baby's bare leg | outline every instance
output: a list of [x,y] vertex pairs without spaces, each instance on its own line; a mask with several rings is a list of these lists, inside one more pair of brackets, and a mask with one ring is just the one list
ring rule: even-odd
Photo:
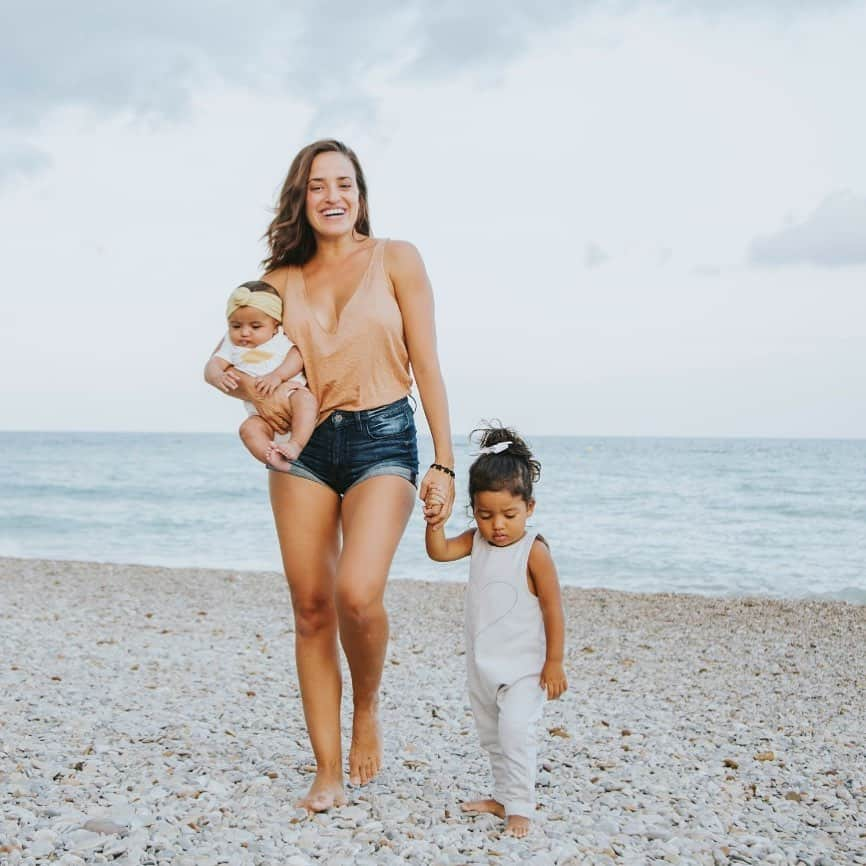
[[272,444],[273,430],[259,415],[251,415],[240,425],[239,434],[242,441],[251,454],[262,463],[268,463],[268,453]]
[[296,460],[312,435],[318,418],[318,404],[312,393],[305,388],[300,388],[292,392],[289,399],[292,415],[292,424],[291,439],[287,442],[274,443],[274,449],[290,461]]

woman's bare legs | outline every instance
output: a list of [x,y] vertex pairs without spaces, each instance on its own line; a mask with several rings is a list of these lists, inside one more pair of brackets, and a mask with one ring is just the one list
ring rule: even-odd
[[388,639],[388,621],[383,602],[385,587],[392,559],[414,506],[415,488],[399,476],[382,475],[370,478],[355,485],[344,495],[342,511],[343,545],[336,571],[336,596],[340,635],[352,677],[354,709],[352,743],[349,756],[349,779],[354,784],[366,784],[379,772],[382,758],[382,741],[378,717],[378,695]]
[[316,777],[310,789],[298,804],[312,811],[322,811],[345,803],[343,781],[340,722],[341,682],[335,601],[336,569],[339,551],[339,526],[340,500],[336,493],[324,485],[291,475],[270,472],[270,496],[286,575],[290,588],[295,621],[295,640],[296,662],[306,723],[316,761]]

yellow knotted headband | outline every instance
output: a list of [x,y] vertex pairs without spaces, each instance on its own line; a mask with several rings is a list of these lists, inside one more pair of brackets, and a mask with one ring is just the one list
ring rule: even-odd
[[282,318],[282,302],[279,296],[266,291],[252,291],[246,286],[240,286],[233,291],[228,300],[226,310],[226,318],[230,318],[233,313],[239,308],[249,306],[258,309],[279,322]]

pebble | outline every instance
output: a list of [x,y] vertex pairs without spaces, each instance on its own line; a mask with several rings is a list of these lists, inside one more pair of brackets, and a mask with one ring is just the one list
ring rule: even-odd
[[[864,864],[862,815],[866,813],[866,758],[858,747],[866,724],[866,661],[856,649],[866,640],[866,608],[847,604],[643,595],[563,588],[568,617],[568,694],[546,707],[539,747],[539,810],[526,840],[501,839],[502,822],[491,815],[464,817],[458,802],[490,793],[489,769],[468,710],[461,646],[462,586],[394,581],[387,588],[392,637],[381,692],[386,761],[378,781],[364,788],[348,787],[349,805],[314,817],[293,805],[311,781],[309,750],[291,657],[294,638],[286,586],[278,575],[247,574],[237,581],[224,572],[0,559],[3,600],[0,622],[3,646],[15,647],[15,666],[0,662],[0,700],[5,742],[15,744],[0,779],[0,862],[14,866],[105,864],[116,866],[355,866],[519,864],[538,866],[761,863],[773,866]],[[190,617],[192,597],[208,617]],[[351,698],[347,693],[343,718],[350,720]]]
[[122,833],[125,828],[110,819],[99,818],[91,819],[84,823],[83,829],[99,834],[112,835]]

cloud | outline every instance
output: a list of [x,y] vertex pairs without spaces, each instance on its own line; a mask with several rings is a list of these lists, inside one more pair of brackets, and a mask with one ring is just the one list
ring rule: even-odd
[[594,269],[600,266],[609,260],[608,254],[595,242],[591,242],[585,245],[584,256],[584,264],[587,269]]
[[392,75],[412,80],[454,76],[467,71],[497,68],[521,55],[539,35],[567,26],[577,16],[599,8],[620,15],[648,5],[672,14],[750,14],[765,10],[788,17],[813,10],[826,12],[828,7],[849,5],[853,0],[762,0],[747,4],[706,0],[657,0],[656,4],[629,0],[613,4],[607,0],[548,0],[543,4],[512,4],[506,8],[494,0],[466,4],[464,0],[367,0],[363,5],[353,0],[303,0],[288,5],[277,0],[252,0],[243,4],[228,0],[155,0],[143,5],[101,0],[76,5],[63,0],[31,0],[13,5],[4,17],[4,50],[0,56],[0,112],[8,123],[32,124],[46,111],[70,105],[108,111],[125,110],[173,117],[187,109],[192,90],[213,77],[237,86],[280,87],[315,102],[344,98],[347,92],[363,98],[363,76],[372,69],[388,69]]
[[779,266],[801,264],[810,264],[823,267],[837,267],[866,264],[866,196],[858,196],[848,191],[838,191],[831,194],[801,223],[789,226],[774,234],[758,236],[751,243],[748,250],[749,263],[761,266]]
[[367,0],[363,5],[354,0],[302,0],[289,4],[274,0],[183,0],[152,0],[146,4],[96,0],[79,5],[62,0],[31,0],[11,5],[4,18],[4,49],[0,56],[0,118],[8,131],[23,137],[53,111],[71,107],[108,115],[119,113],[177,120],[187,116],[196,92],[216,82],[299,98],[313,109],[311,128],[331,128],[335,119],[368,123],[379,103],[370,80],[410,82],[447,79],[470,73],[489,84],[544,35],[568,27],[579,16],[598,9],[617,16],[648,7],[665,14],[750,15],[766,12],[783,18],[850,4],[853,0],[758,0],[726,4],[717,0],[618,0],[549,0],[542,4],[503,4],[490,0],[466,4],[464,0]]
[[6,186],[17,178],[36,173],[50,164],[50,157],[41,150],[29,144],[6,140],[0,140],[0,188]]
[[190,89],[200,80],[214,74],[240,82],[249,81],[257,68],[268,67],[270,58],[263,51],[268,22],[285,29],[285,16],[275,2],[258,1],[259,19],[239,4],[198,0],[175,4],[167,0],[155,0],[148,4],[120,4],[105,0],[78,5],[56,0],[33,0],[26,4],[17,4],[15,11],[4,20],[5,44],[0,60],[0,101],[5,121],[23,125],[34,123],[47,111],[72,105],[107,111],[127,110],[173,116],[187,107]]
[[281,3],[276,0],[254,0],[250,3],[158,0],[145,4],[121,4],[105,0],[76,5],[60,0],[34,0],[17,6],[4,22],[4,51],[0,57],[0,103],[5,121],[20,125],[34,123],[46,111],[70,105],[105,111],[129,110],[172,117],[187,110],[192,90],[214,78],[239,86],[277,87],[315,102],[345,99],[348,92],[361,99],[364,74],[374,68],[386,68],[410,79],[451,76],[519,55],[535,34],[567,23],[577,12],[570,0],[552,0],[542,8],[506,14],[491,0],[468,6],[452,0],[431,4],[419,0],[403,3],[386,0]]

